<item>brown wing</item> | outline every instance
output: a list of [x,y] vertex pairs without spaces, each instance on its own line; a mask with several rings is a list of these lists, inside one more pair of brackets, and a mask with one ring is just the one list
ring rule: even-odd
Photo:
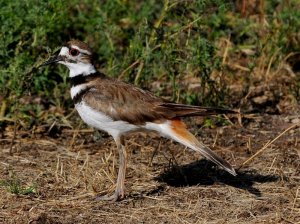
[[222,108],[206,107],[189,105],[173,103],[167,102],[165,102],[158,106],[162,109],[160,110],[165,110],[169,111],[170,109],[174,114],[175,112],[175,117],[179,117],[198,116],[204,116],[222,114],[232,114],[237,113],[239,112],[228,109]]
[[97,110],[101,111],[109,116],[114,120],[123,120],[135,124],[143,124],[146,122],[156,121],[157,122],[167,119],[171,119],[188,116],[200,116],[216,114],[233,113],[233,111],[224,109],[203,107],[179,104],[167,102],[148,91],[143,90],[130,84],[107,78],[103,79],[98,79],[90,82],[88,91],[84,94],[83,98],[88,105]]
[[91,107],[104,113],[111,117],[114,120],[122,120],[127,121],[134,124],[143,124],[148,121],[158,121],[166,118],[163,112],[164,111],[156,110],[157,106],[163,103],[164,101],[150,92],[141,89],[129,84],[115,80],[109,79],[98,79],[89,83],[89,91],[84,94],[83,98],[87,104],[91,106]]

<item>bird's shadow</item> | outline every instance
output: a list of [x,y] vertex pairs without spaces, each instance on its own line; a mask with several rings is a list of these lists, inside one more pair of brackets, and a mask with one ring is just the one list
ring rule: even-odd
[[237,176],[233,176],[225,171],[219,169],[211,162],[204,159],[185,165],[179,166],[173,166],[167,169],[155,179],[160,182],[163,182],[171,186],[175,187],[179,187],[199,185],[211,185],[219,183],[235,187],[236,188],[247,190],[249,193],[253,194],[258,197],[261,197],[261,193],[260,190],[254,187],[254,183],[261,183],[274,182],[278,181],[280,177],[276,175],[265,175],[259,174],[254,171],[238,171]]

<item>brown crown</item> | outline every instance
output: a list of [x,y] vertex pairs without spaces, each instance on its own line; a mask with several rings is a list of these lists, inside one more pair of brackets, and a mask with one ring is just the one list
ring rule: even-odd
[[71,40],[68,42],[67,43],[68,46],[74,45],[80,48],[81,49],[86,50],[92,53],[92,51],[90,47],[88,46],[89,45],[83,42],[78,40]]

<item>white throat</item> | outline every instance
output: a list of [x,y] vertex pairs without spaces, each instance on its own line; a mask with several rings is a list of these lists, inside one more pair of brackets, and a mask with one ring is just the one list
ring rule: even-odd
[[88,75],[92,73],[95,73],[96,71],[95,67],[91,64],[79,63],[73,63],[65,62],[61,61],[60,64],[63,64],[68,67],[70,71],[69,76],[70,77],[74,77],[78,75]]

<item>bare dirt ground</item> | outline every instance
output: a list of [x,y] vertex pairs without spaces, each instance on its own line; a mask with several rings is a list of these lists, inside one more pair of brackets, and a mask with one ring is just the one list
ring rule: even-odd
[[[246,166],[238,171],[238,176],[234,177],[219,169],[196,153],[168,140],[150,135],[136,135],[127,139],[128,167],[126,178],[126,197],[123,201],[112,203],[95,200],[96,196],[113,191],[114,183],[117,174],[118,160],[115,144],[109,136],[87,129],[80,128],[79,130],[62,129],[56,134],[36,130],[30,133],[17,131],[14,145],[10,145],[13,134],[12,126],[3,131],[0,146],[0,179],[2,183],[0,189],[0,223],[300,223],[300,132],[298,127],[289,131]],[[200,139],[210,146],[220,155],[228,160],[237,168],[248,158],[283,131],[298,120],[297,116],[259,115],[245,120],[242,128],[235,119],[230,126],[212,128],[201,128],[202,120],[198,118],[188,120],[189,127]],[[19,194],[12,193],[14,186],[19,188]]]

